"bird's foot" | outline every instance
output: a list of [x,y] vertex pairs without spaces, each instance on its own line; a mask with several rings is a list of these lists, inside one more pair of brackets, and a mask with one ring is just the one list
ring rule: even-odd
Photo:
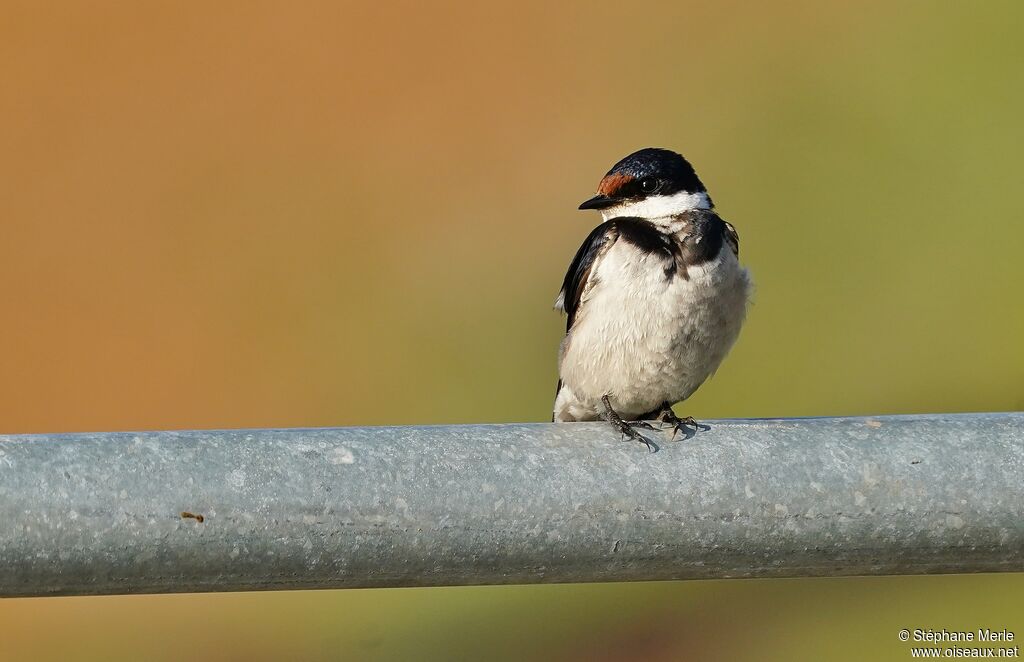
[[655,428],[645,421],[632,421],[628,422],[622,419],[614,410],[611,406],[607,395],[601,398],[605,408],[605,418],[621,435],[640,442],[644,444],[651,453],[658,451],[657,445],[640,433],[636,431],[636,427],[654,430]]
[[673,431],[671,440],[675,440],[677,434],[681,432],[684,438],[692,437],[699,430],[709,431],[711,427],[697,422],[694,418],[689,416],[683,417],[678,417],[666,402],[666,406],[661,415],[661,420],[671,426]]

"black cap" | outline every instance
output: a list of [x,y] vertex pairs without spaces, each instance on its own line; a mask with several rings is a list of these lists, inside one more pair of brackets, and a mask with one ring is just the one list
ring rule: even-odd
[[644,148],[622,159],[609,170],[599,185],[599,194],[581,204],[579,209],[603,209],[628,200],[638,200],[653,195],[670,195],[682,191],[689,193],[707,192],[705,187],[688,161],[681,155],[670,150],[658,148]]

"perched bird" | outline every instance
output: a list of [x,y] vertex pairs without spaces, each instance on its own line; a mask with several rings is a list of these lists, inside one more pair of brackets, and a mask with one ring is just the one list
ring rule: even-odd
[[711,198],[689,162],[673,151],[646,147],[616,163],[599,183],[597,195],[578,206],[582,210],[600,210],[603,220],[584,241],[571,263],[554,306],[567,314],[567,330],[559,351],[559,378],[552,421],[584,421],[605,418],[624,435],[646,444],[653,452],[657,447],[635,428],[656,429],[646,421],[655,419],[673,426],[673,434],[698,424],[690,417],[678,418],[670,407],[690,396],[718,367],[739,335],[752,285],[747,270],[739,264],[738,234],[733,226],[716,215]]

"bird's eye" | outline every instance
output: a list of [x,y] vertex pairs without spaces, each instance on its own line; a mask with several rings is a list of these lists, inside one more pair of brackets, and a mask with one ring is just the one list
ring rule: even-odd
[[659,181],[654,177],[646,177],[641,182],[641,188],[643,192],[647,193],[651,193],[657,190],[659,185]]

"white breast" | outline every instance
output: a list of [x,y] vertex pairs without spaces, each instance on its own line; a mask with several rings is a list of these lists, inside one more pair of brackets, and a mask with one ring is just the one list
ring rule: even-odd
[[564,385],[555,407],[555,420],[585,420],[598,418],[600,397],[608,395],[613,406],[624,418],[633,417],[657,409],[663,402],[676,403],[690,396],[717,368],[737,338],[744,316],[751,287],[749,275],[725,243],[716,258],[703,264],[688,267],[686,279],[680,274],[666,279],[664,259],[656,254],[645,254],[625,241],[616,242],[595,265],[572,329],[563,342],[560,357],[560,374]]

